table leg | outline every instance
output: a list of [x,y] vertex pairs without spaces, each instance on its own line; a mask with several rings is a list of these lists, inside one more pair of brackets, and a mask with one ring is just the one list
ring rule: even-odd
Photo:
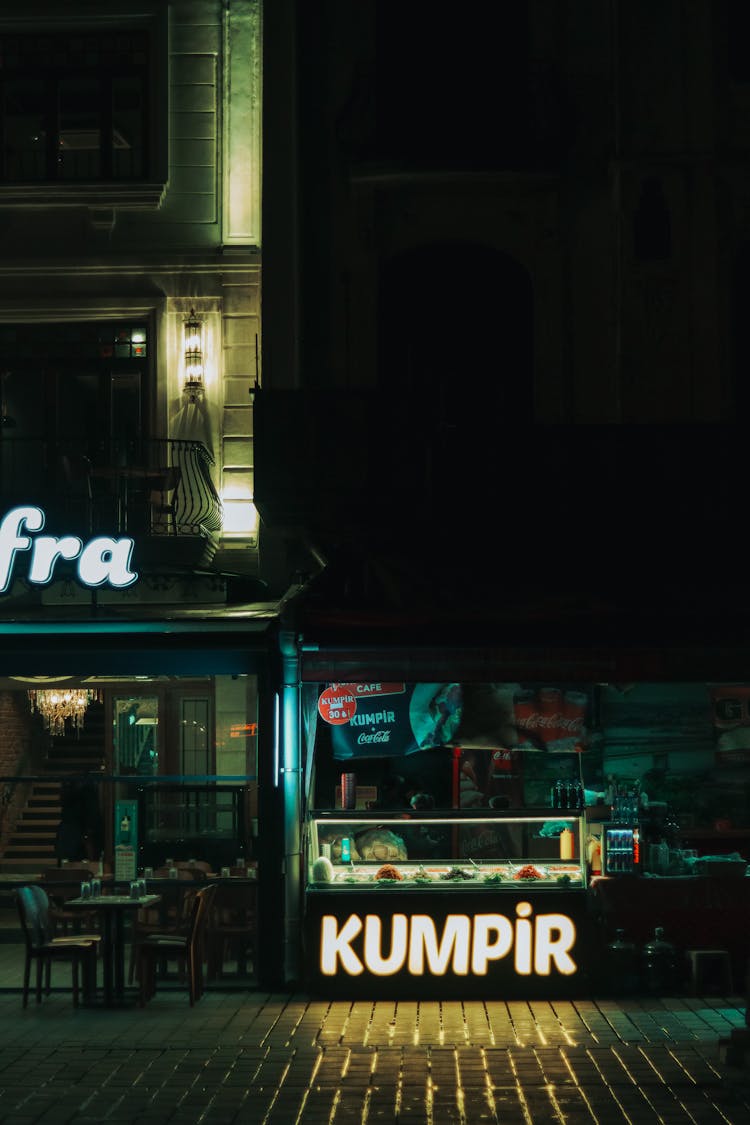
[[124,981],[125,977],[124,962],[124,911],[117,911],[115,915],[114,954],[115,989],[117,997],[121,1000],[124,995]]
[[106,1006],[111,1006],[113,1001],[113,982],[112,978],[113,972],[112,916],[109,910],[102,911],[103,917],[103,989],[104,1002]]

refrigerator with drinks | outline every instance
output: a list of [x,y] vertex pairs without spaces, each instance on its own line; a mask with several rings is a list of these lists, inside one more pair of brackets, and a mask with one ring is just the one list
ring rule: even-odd
[[602,874],[609,876],[640,874],[642,868],[640,824],[604,823],[602,835]]

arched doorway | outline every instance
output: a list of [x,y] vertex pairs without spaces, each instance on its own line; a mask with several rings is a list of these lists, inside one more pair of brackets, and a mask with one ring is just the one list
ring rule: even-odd
[[385,261],[380,270],[378,380],[380,389],[423,401],[424,407],[441,426],[455,426],[479,421],[500,426],[526,424],[534,421],[533,344],[533,296],[530,276],[515,259],[491,247],[467,243],[439,242],[407,250]]

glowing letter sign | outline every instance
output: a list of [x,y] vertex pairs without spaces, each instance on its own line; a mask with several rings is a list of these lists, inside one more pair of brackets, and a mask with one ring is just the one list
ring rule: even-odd
[[16,554],[21,551],[32,551],[27,580],[32,583],[42,585],[50,582],[58,559],[77,560],[78,577],[83,585],[96,588],[107,583],[115,588],[125,588],[137,580],[138,574],[130,569],[134,541],[130,538],[97,537],[85,544],[77,536],[65,536],[58,538],[47,536],[32,537],[29,533],[40,531],[45,525],[45,515],[41,509],[33,506],[21,506],[9,511],[0,522],[0,593],[6,592],[11,584]]
[[[324,915],[321,920],[320,967],[324,976],[335,976],[340,970],[350,976],[358,976],[366,971],[376,976],[388,976],[400,972],[405,965],[409,975],[419,977],[427,972],[439,977],[450,971],[457,975],[486,975],[489,962],[503,959],[513,948],[515,972],[522,975],[548,976],[553,968],[566,977],[577,972],[577,965],[570,954],[576,940],[576,929],[571,917],[556,913],[540,914],[532,919],[533,908],[529,902],[518,902],[515,923],[502,914],[448,915],[439,936],[433,917],[422,914],[393,914],[390,947],[385,953],[382,947],[382,921],[380,916],[351,914],[340,927],[336,916]],[[363,934],[361,954],[352,945]]]

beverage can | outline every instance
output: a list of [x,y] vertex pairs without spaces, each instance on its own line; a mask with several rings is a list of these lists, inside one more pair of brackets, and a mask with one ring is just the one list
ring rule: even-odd
[[356,773],[344,772],[341,776],[342,808],[347,809],[356,809]]

